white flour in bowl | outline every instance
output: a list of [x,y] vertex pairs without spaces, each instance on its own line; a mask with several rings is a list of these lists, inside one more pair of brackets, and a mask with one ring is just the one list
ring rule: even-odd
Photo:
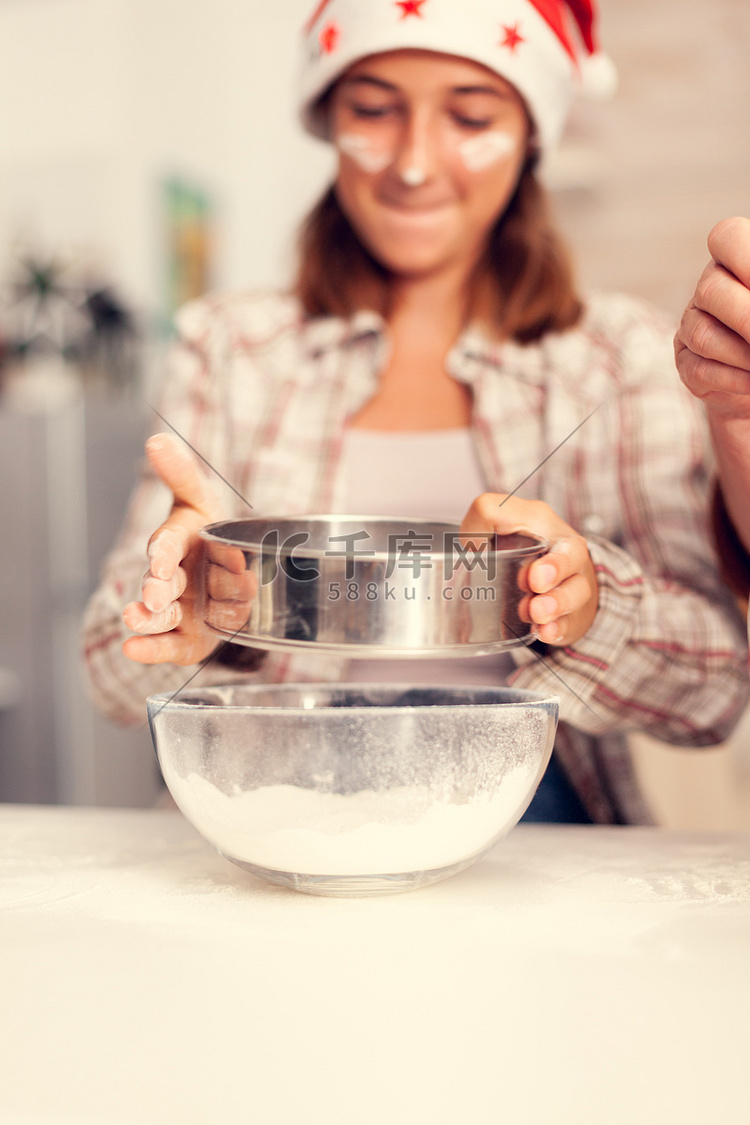
[[227,795],[194,772],[184,778],[168,770],[164,776],[175,800],[190,821],[206,839],[227,856],[273,870],[312,875],[349,875],[390,874],[439,869],[475,855],[513,824],[529,797],[537,766],[525,763],[507,772],[495,794],[478,795],[462,804],[441,799],[425,785],[341,794],[323,792],[282,784]]

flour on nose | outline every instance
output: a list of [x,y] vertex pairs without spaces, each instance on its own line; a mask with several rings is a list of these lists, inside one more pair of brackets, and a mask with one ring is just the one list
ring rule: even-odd
[[402,170],[400,174],[401,180],[408,186],[416,187],[424,184],[426,177],[426,173],[424,169],[417,166],[411,166]]

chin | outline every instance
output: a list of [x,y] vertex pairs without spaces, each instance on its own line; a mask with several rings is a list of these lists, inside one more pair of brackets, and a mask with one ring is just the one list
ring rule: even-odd
[[415,223],[403,223],[398,216],[393,221],[389,215],[388,221],[358,221],[350,219],[361,240],[376,260],[386,268],[398,274],[422,273],[439,267],[441,263],[453,258],[462,246],[461,233],[453,229],[444,229],[449,225],[442,221],[442,231],[436,222],[419,226]]
[[395,274],[406,277],[415,277],[435,273],[450,265],[457,256],[454,250],[446,247],[444,251],[436,250],[434,243],[427,246],[418,242],[404,239],[398,241],[398,245],[385,245],[370,241],[368,247],[372,255],[386,268]]
[[387,269],[396,277],[406,280],[419,280],[437,276],[449,267],[446,263],[430,261],[419,261],[412,258],[405,261],[397,261],[383,262]]

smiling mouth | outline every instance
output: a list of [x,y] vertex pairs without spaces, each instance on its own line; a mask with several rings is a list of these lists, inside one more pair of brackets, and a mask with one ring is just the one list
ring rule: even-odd
[[382,205],[401,214],[410,216],[431,215],[447,209],[451,204],[450,200],[415,202],[394,199],[385,197],[380,200]]

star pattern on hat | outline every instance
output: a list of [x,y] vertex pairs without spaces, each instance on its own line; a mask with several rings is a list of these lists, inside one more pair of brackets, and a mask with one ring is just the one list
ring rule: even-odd
[[515,54],[516,48],[522,43],[526,41],[520,34],[518,23],[511,25],[501,25],[504,34],[504,38],[500,45],[501,47],[508,48],[512,54]]
[[324,54],[332,54],[336,49],[340,39],[341,33],[339,25],[334,21],[330,21],[322,27],[319,33],[318,38],[321,49]]
[[422,18],[423,14],[421,10],[427,0],[396,0],[396,6],[402,10],[401,19],[405,19],[412,15]]

